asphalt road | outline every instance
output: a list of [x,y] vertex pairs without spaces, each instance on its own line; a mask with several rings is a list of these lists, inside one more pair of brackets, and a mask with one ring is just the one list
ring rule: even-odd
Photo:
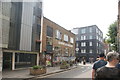
[[65,79],[66,80],[66,79],[71,80],[75,79],[73,80],[75,80],[79,79],[77,80],[91,80],[90,77],[91,79],[91,75],[92,65],[78,65],[78,67],[74,69],[62,72],[54,74],[41,77],[37,77],[37,79],[42,80],[40,79],[44,80],[48,80],[46,79],[51,80],[60,80],[58,79],[63,80]]

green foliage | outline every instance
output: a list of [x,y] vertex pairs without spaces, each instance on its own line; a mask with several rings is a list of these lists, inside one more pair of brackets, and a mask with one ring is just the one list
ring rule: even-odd
[[117,21],[114,22],[114,23],[109,26],[108,30],[108,34],[107,35],[109,38],[107,40],[108,43],[113,44],[112,47],[113,50],[117,51],[117,43],[116,45],[117,41],[116,43],[117,38],[116,40],[117,36]]
[[62,61],[62,65],[66,65],[68,63],[66,61]]
[[62,61],[61,66],[60,64],[60,69],[66,69],[70,67],[70,63],[69,65],[66,61]]
[[43,67],[42,66],[38,66],[36,65],[31,68],[36,69],[42,69]]

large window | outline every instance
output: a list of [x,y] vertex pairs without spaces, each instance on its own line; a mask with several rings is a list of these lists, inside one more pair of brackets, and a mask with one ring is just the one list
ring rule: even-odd
[[47,36],[52,37],[53,37],[53,28],[52,28],[49,26],[47,26]]
[[86,36],[81,36],[81,40],[86,40]]
[[74,40],[71,36],[70,39],[70,43],[74,43]]
[[51,45],[46,45],[46,49],[47,53],[51,53],[53,50],[53,46]]
[[90,41],[89,46],[92,46],[92,42],[91,43]]
[[92,34],[91,36],[90,34],[89,39],[93,39]]
[[86,53],[86,49],[81,49],[81,53]]
[[90,27],[89,30],[90,33],[92,33],[92,27]]
[[30,67],[34,65],[36,65],[37,55],[36,54],[32,54],[20,53],[16,53],[15,56],[15,67],[17,68]]
[[89,53],[92,53],[92,49],[90,49]]
[[67,41],[68,43],[68,35],[65,34],[64,37],[64,41]]
[[86,46],[86,42],[81,42],[81,46]]
[[81,33],[84,34],[86,29],[84,28],[85,29],[81,29]]
[[96,33],[98,33],[98,29],[96,27]]
[[96,36],[97,41],[98,40],[98,36]]
[[98,44],[97,42],[97,46],[100,46]]
[[58,30],[56,30],[56,38],[61,40],[62,38],[62,33]]

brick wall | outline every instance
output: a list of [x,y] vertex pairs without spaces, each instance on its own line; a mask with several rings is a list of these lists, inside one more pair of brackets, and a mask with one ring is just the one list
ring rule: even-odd
[[[43,31],[42,40],[43,44],[42,47],[42,51],[45,51],[46,49],[46,36],[47,26],[54,28],[53,29],[53,35],[52,39],[53,43],[53,47],[58,46],[60,46],[62,50],[61,49],[63,55],[64,53],[64,49],[67,48],[69,49],[69,52],[71,52],[71,50],[74,51],[72,54],[75,55],[75,38],[75,34],[72,33],[59,25],[52,21],[44,17],[43,20]],[[74,39],[74,43],[73,44],[69,42],[64,42],[64,34],[67,34],[68,36],[73,38]],[[62,34],[62,40],[60,40],[56,39],[56,30],[59,30]],[[59,44],[59,42],[60,42],[64,43],[68,45],[72,45],[73,47],[62,45],[64,44]]]

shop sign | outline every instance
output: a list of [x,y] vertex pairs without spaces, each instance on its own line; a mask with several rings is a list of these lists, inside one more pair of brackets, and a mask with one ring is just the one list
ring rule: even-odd
[[73,45],[62,42],[58,42],[58,44],[70,47],[73,47]]

